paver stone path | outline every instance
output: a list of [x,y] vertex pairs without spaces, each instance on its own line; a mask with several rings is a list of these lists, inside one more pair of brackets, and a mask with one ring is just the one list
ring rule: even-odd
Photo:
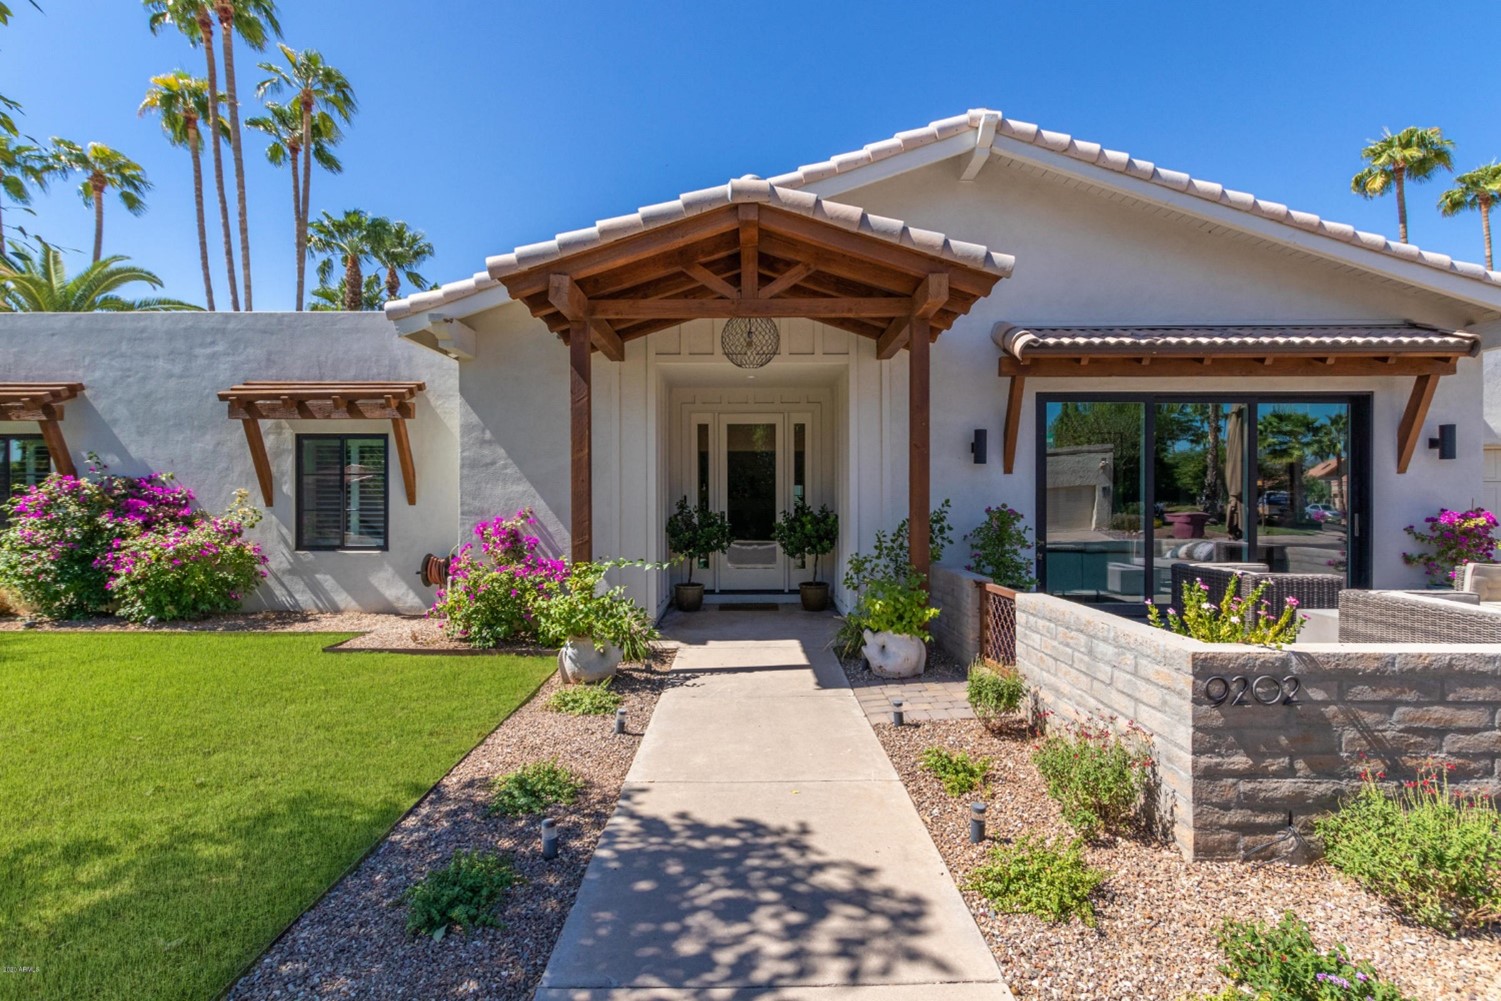
[[691,615],[672,614],[663,631],[681,644],[673,669],[680,683],[662,696],[536,995],[537,1001],[639,1001],[777,999],[900,1001],[1010,1001],[996,964],[828,645],[836,625],[832,617],[798,610],[729,612],[709,608]]

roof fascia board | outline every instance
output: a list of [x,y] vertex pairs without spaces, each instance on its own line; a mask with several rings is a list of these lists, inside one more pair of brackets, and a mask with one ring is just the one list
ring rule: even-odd
[[478,313],[513,302],[504,286],[498,285],[471,294],[464,298],[444,303],[430,311],[420,311],[394,321],[398,336],[405,337],[431,329],[433,318],[460,320]]
[[998,134],[991,153],[1039,167],[1090,185],[1112,190],[1144,202],[1158,205],[1206,221],[1297,249],[1330,261],[1389,277],[1418,288],[1492,311],[1501,309],[1501,290],[1490,288],[1473,279],[1447,273],[1428,266],[1399,260],[1380,252],[1346,244],[1317,233],[1301,231],[1292,226],[1140,179]]
[[975,152],[975,130],[970,129],[951,137],[893,155],[881,160],[803,184],[801,189],[823,197],[834,196],[894,177],[928,165]]

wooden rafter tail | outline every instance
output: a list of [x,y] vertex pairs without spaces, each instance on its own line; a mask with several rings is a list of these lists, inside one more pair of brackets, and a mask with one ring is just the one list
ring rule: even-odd
[[417,502],[417,478],[413,454],[405,419],[393,418],[391,424],[408,505],[415,506]]
[[258,420],[254,418],[243,418],[242,424],[264,503],[267,508],[274,506],[273,477],[269,458]]
[[1422,427],[1435,394],[1440,375],[1425,374],[1417,376],[1399,425],[1397,436],[1398,459],[1397,472],[1404,475],[1407,471],[1421,435]]
[[1003,470],[1005,474],[1013,473],[1019,436],[1025,389],[1025,378],[1019,375],[1012,375],[1010,380],[1003,432]]
[[76,476],[76,469],[64,437],[60,421],[55,418],[40,420],[39,425],[42,436],[55,470],[65,476]]

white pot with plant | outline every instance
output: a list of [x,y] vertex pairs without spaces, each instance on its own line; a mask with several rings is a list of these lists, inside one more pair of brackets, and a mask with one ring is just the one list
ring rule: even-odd
[[829,603],[829,583],[819,579],[820,558],[833,551],[838,539],[838,515],[825,504],[816,512],[800,497],[791,512],[784,511],[773,527],[772,536],[789,560],[798,561],[812,557],[812,578],[799,584],[801,604],[805,611],[818,612],[826,610]]
[[940,611],[930,606],[925,582],[921,575],[909,567],[903,576],[878,578],[871,581],[857,606],[855,613],[862,630],[863,643],[861,651],[872,672],[881,678],[906,678],[921,675],[926,665],[927,644],[931,639],[927,626]]
[[693,581],[694,569],[701,560],[727,551],[732,541],[730,525],[725,513],[710,511],[707,506],[691,507],[685,495],[678,502],[675,511],[666,522],[666,535],[670,551],[685,562],[686,580],[674,585],[674,602],[679,610],[687,612],[700,610],[703,602],[704,583]]
[[575,562],[559,589],[545,600],[537,613],[543,637],[560,646],[558,658],[559,668],[565,682],[570,684],[599,682],[615,675],[622,661],[635,662],[645,660],[650,654],[650,643],[658,637],[645,610],[628,597],[623,586],[604,588],[604,575],[610,569],[627,566],[649,567],[640,561]]

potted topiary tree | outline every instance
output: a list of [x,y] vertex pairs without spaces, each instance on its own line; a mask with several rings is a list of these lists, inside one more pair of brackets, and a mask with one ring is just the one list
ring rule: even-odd
[[838,515],[825,504],[816,512],[800,497],[791,512],[784,512],[773,528],[772,537],[790,560],[802,560],[809,556],[813,557],[812,578],[799,584],[802,607],[809,612],[822,612],[829,606],[829,583],[819,579],[819,559],[834,550],[838,537]]
[[681,611],[698,611],[702,605],[705,584],[693,582],[693,572],[698,561],[726,551],[733,542],[728,518],[722,513],[710,511],[706,506],[695,508],[690,506],[685,495],[679,500],[674,514],[670,516],[666,524],[667,541],[671,552],[685,561],[687,573],[687,580],[674,586],[674,602]]

